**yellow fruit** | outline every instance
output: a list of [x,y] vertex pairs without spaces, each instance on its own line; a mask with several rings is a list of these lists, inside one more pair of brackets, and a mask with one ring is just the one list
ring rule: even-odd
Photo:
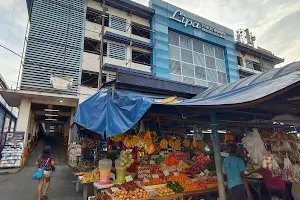
[[190,147],[191,143],[192,142],[188,139],[184,139],[183,144],[185,147]]
[[163,149],[167,147],[168,145],[168,141],[164,138],[163,138],[160,143],[160,147]]

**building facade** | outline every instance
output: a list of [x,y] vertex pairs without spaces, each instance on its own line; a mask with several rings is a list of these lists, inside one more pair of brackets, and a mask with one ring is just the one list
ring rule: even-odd
[[[15,126],[17,121],[18,109],[14,107],[10,107],[6,102],[2,96],[0,94],[0,146],[3,146],[5,141],[5,133],[10,132],[15,130]],[[8,89],[8,87],[4,79],[0,73],[0,88],[4,90],[7,89]]]
[[234,35],[232,30],[172,5],[160,0],[152,0],[149,5],[156,11],[151,23],[152,30],[154,31],[152,40],[155,45],[152,58],[153,73],[160,77],[189,84],[193,84],[205,87],[214,87],[228,82],[232,82],[239,79],[236,56],[236,51],[234,39]]
[[[10,105],[20,107],[19,120],[16,127],[16,131],[26,131],[25,145],[30,142],[29,133],[35,137],[37,124],[42,123],[47,131],[63,130],[63,135],[68,136],[71,132],[70,128],[77,105],[85,100],[97,91],[100,66],[100,61],[103,55],[102,77],[101,82],[122,81],[135,90],[146,88],[150,91],[159,90],[158,94],[177,94],[184,97],[192,97],[210,87],[214,87],[228,82],[232,82],[239,79],[239,73],[237,61],[237,54],[232,30],[160,0],[150,1],[149,6],[144,6],[128,0],[71,0],[27,0],[28,11],[30,18],[30,25],[20,86],[20,90],[9,90],[0,92]],[[100,55],[100,46],[103,46],[103,51]],[[102,25],[104,30],[102,35]]]
[[275,65],[279,64],[285,61],[283,59],[276,56],[270,51],[267,50],[260,47],[255,48],[255,47],[239,42],[236,43],[237,53],[238,65],[240,77],[241,78],[247,77],[255,74],[259,74],[263,72],[265,72],[269,70],[274,69]]

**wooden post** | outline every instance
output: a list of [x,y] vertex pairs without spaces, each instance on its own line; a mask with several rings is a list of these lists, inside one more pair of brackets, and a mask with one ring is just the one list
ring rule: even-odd
[[218,131],[217,118],[216,113],[212,113],[211,115],[210,113],[210,120],[212,132],[213,144],[214,154],[216,169],[218,181],[218,187],[219,199],[222,200],[226,200],[225,190],[224,183],[224,177],[223,173],[221,157],[220,150],[220,141]]

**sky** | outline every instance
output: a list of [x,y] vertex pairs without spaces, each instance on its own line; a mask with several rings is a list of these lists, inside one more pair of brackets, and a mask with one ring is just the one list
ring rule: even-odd
[[[229,28],[235,31],[241,28],[243,29],[248,28],[256,37],[255,45],[262,47],[271,51],[277,56],[284,58],[285,62],[276,67],[280,67],[294,61],[300,60],[300,0],[164,0],[167,2]],[[5,46],[22,55],[24,41],[28,19],[26,4],[26,0],[3,0],[0,4],[0,44]],[[0,47],[0,72],[10,87],[15,87],[18,79],[21,58],[5,50]],[[133,0],[141,4],[148,5],[148,0]]]

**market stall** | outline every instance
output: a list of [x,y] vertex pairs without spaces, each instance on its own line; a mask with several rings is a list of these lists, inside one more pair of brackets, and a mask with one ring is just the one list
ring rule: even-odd
[[[147,182],[158,177],[167,182],[172,180],[168,180],[169,176],[174,178],[183,188],[183,194],[186,192],[192,193],[196,191],[201,191],[201,184],[206,181],[200,179],[198,186],[190,190],[189,183],[197,181],[195,177],[188,177],[188,173],[183,170],[178,168],[180,160],[176,159],[172,159],[172,153],[179,151],[186,154],[182,149],[184,142],[188,134],[187,129],[195,125],[201,125],[201,133],[204,129],[211,134],[212,138],[213,155],[215,163],[216,169],[219,197],[221,200],[225,200],[225,189],[223,182],[222,161],[220,151],[220,137],[218,130],[228,127],[266,127],[273,123],[271,119],[280,114],[288,113],[296,115],[299,114],[297,110],[300,106],[298,93],[300,76],[298,70],[300,63],[289,65],[282,69],[278,69],[259,75],[248,78],[207,91],[199,95],[192,99],[184,100],[174,97],[163,99],[122,90],[116,90],[112,88],[106,88],[101,90],[80,105],[77,110],[74,120],[75,123],[92,131],[105,136],[105,138],[120,137],[125,149],[122,145],[122,150],[131,149],[143,152],[137,155],[146,155],[144,161],[149,165],[153,164],[154,155],[166,151],[157,147],[167,145],[163,139],[167,140],[168,144],[167,148],[171,148],[171,152],[164,159],[165,165],[168,165],[168,160],[174,166],[172,170],[163,166],[159,166],[159,170],[163,172],[168,169],[169,175],[160,176],[161,172],[156,174],[152,173],[156,177],[149,177],[141,182]],[[131,133],[133,127],[140,124],[143,119],[147,123],[144,137],[139,137],[140,132]],[[183,125],[186,129],[184,132],[172,130],[173,134],[169,134],[164,138],[163,131],[170,129],[175,124]],[[193,137],[189,139],[192,145],[196,144],[197,134],[193,131]],[[187,176],[182,183],[176,178]],[[191,162],[197,163],[198,159],[195,159],[190,155]],[[194,163],[185,163],[192,169]],[[143,162],[135,162],[135,158],[132,164],[143,164]],[[150,133],[157,132],[157,142],[155,136]],[[147,192],[145,188],[142,184],[140,188]],[[239,134],[246,134],[246,131],[240,131]],[[130,192],[123,188],[118,189],[122,191]],[[201,156],[201,162],[206,159]],[[156,198],[152,194],[150,198]],[[180,126],[175,127],[178,130]],[[156,123],[156,127],[152,126]],[[159,148],[160,152],[156,152]],[[204,173],[204,167],[202,173]]]

